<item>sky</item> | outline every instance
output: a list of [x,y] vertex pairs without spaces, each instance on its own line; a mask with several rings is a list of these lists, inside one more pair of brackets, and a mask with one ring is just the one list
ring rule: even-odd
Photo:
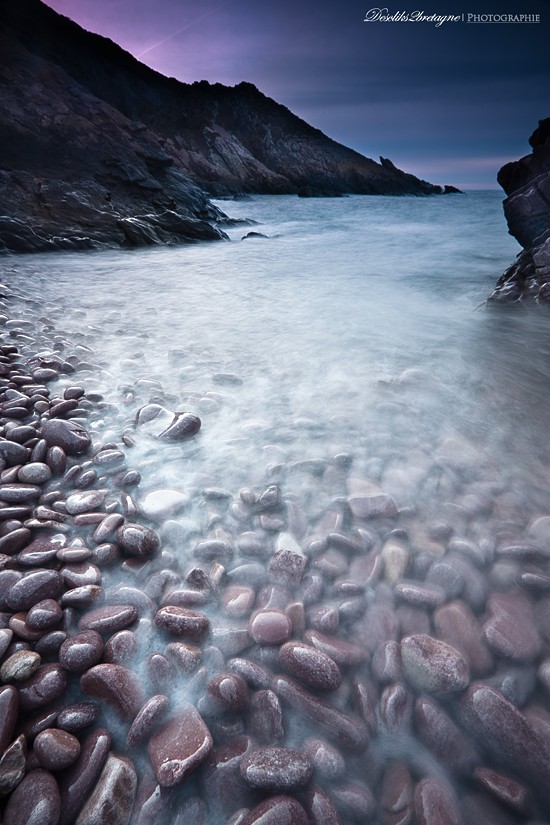
[[[278,0],[274,3],[258,0],[46,0],[48,5],[88,29],[112,39],[143,62],[166,75],[188,82],[202,79],[232,85],[246,80],[333,138],[371,158],[389,157],[397,166],[435,183],[450,183],[463,188],[498,188],[495,177],[501,165],[529,153],[528,139],[539,119],[550,116],[549,82],[550,78],[550,0],[417,0],[381,6],[370,0]],[[539,15],[540,22],[504,22],[506,15]],[[412,19],[414,11],[429,16],[460,18],[440,23]],[[469,15],[497,15],[491,19],[468,22]],[[380,20],[384,16],[410,19]]]

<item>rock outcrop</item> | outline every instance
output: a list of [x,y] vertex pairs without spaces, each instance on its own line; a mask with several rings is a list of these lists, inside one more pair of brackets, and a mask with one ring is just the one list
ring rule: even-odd
[[59,248],[75,249],[102,246],[129,246],[221,238],[225,216],[209,202],[208,196],[225,196],[245,193],[298,194],[305,196],[333,196],[343,194],[438,194],[445,190],[403,172],[385,159],[379,164],[330,139],[246,82],[233,87],[201,82],[185,84],[151,70],[109,40],[86,31],[37,0],[0,3],[0,141],[3,147],[0,159],[0,251],[37,251]]
[[495,289],[489,298],[490,303],[508,303],[531,301],[541,304],[550,304],[550,117],[540,121],[529,141],[533,151],[518,161],[506,164],[499,172],[498,181],[507,195],[504,205],[504,210],[510,232],[524,248],[515,261],[500,278]]

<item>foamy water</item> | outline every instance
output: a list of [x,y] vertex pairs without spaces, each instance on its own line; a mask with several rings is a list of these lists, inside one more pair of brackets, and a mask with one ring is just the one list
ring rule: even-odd
[[[437,198],[352,197],[332,200],[264,197],[218,204],[232,217],[254,219],[258,225],[230,228],[231,242],[135,251],[17,257],[2,261],[2,280],[16,292],[9,306],[23,320],[30,309],[39,319],[28,338],[17,334],[13,342],[32,351],[36,344],[78,356],[89,365],[60,384],[79,383],[104,397],[104,414],[92,421],[94,436],[108,443],[130,434],[136,445],[128,450],[128,463],[143,474],[137,501],[162,487],[184,493],[190,500],[165,523],[154,523],[184,570],[196,562],[192,549],[197,541],[222,535],[231,540],[247,528],[237,512],[202,495],[205,488],[222,488],[236,500],[243,486],[259,492],[274,483],[299,515],[295,536],[304,547],[319,534],[323,520],[360,480],[391,494],[399,509],[398,539],[408,538],[412,562],[407,578],[422,578],[441,549],[433,525],[444,522],[457,536],[491,552],[500,541],[523,541],[533,519],[550,513],[546,434],[550,341],[546,316],[530,313],[487,310],[480,306],[520,248],[506,232],[499,193],[483,192]],[[134,428],[136,410],[148,402],[199,414],[203,424],[199,437],[182,444],[161,444]],[[379,752],[413,760],[416,770],[444,774],[457,788],[462,780],[437,764],[413,736],[397,742],[380,737]],[[487,587],[512,587],[522,563],[503,560],[488,573]],[[352,621],[343,611],[341,635],[360,643]],[[347,455],[347,481],[331,471]],[[277,529],[273,524],[264,530],[268,544],[276,544]],[[209,607],[211,619],[221,628],[224,617]],[[377,601],[376,587],[369,585],[367,605]],[[269,237],[240,239],[251,230]],[[288,743],[300,745],[295,730]],[[532,689],[534,700],[540,698],[540,686]],[[238,551],[228,569],[240,562]]]

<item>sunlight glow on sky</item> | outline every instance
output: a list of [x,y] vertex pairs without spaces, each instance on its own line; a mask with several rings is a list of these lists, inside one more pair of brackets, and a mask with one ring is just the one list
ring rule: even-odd
[[[352,0],[337,4],[332,0],[280,0],[275,4],[261,4],[251,0],[46,0],[48,5],[88,29],[108,37],[156,70],[186,82],[203,79],[233,85],[245,79],[333,138],[373,158],[390,157],[398,166],[434,182],[495,187],[498,167],[529,152],[528,138],[540,119],[550,115],[547,86],[550,75],[550,0],[477,0],[467,7],[453,0],[442,0],[424,8],[425,13],[459,14],[471,11],[491,13],[539,13],[542,21],[532,25],[447,23],[439,28],[429,23],[363,23],[368,5]],[[388,8],[390,13],[418,8],[412,3]]]

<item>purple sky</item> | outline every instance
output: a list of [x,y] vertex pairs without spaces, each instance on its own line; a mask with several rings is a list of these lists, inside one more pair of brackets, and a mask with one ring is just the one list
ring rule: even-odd
[[204,79],[232,85],[246,79],[333,138],[371,157],[389,156],[398,166],[435,182],[467,186],[494,187],[499,166],[528,152],[528,138],[540,118],[550,116],[547,85],[550,78],[550,0],[452,0],[436,0],[428,5],[411,3],[388,5],[389,13],[421,11],[437,15],[480,13],[539,13],[542,21],[537,24],[448,22],[439,27],[427,22],[362,22],[366,12],[376,5],[352,0],[279,0],[274,4],[253,0],[46,0],[48,5],[90,30],[107,36],[153,68],[187,82]]

